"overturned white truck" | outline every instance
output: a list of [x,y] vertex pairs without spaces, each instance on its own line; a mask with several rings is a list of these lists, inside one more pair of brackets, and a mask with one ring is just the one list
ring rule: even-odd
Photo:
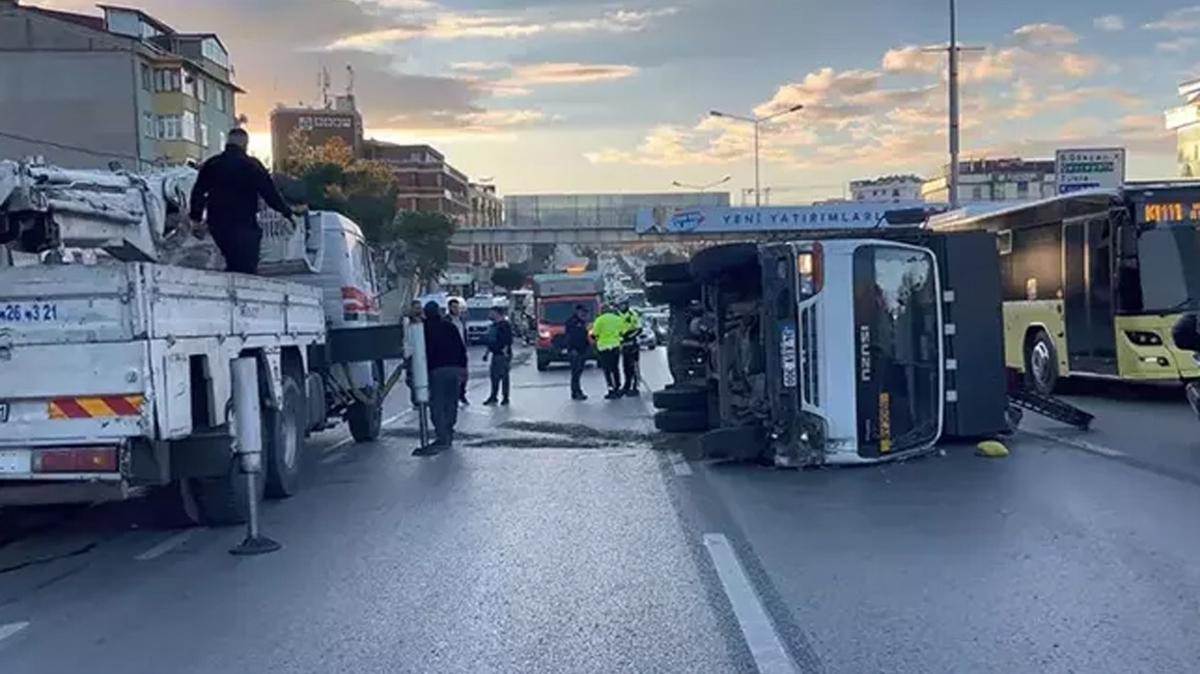
[[303,440],[308,432],[346,421],[357,441],[372,441],[381,431],[381,403],[388,389],[383,361],[401,355],[399,327],[379,325],[375,278],[360,229],[337,213],[312,212],[294,222],[259,218],[265,232],[260,273],[271,278],[214,271],[211,251],[183,225],[195,171],[185,167],[154,175],[72,170],[0,161],[0,506],[121,499],[150,490],[164,519],[219,524],[241,522],[247,515],[249,486],[239,472],[231,421],[231,362],[247,356],[257,359],[263,424],[264,469],[253,496],[285,497],[297,491],[304,463]]
[[916,226],[886,226],[881,219],[856,228],[795,230],[759,235],[767,241],[727,244],[701,250],[687,263],[647,267],[648,301],[672,306],[672,328],[668,354],[674,383],[654,395],[657,428],[667,432],[704,432],[694,450],[697,456],[767,461],[781,467],[871,463],[913,456],[950,437],[984,438],[1007,432],[1011,425],[1004,363],[997,247],[989,233],[937,234]]

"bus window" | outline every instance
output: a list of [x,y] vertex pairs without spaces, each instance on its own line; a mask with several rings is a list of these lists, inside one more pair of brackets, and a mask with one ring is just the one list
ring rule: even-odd
[[859,340],[858,389],[859,453],[864,459],[914,449],[935,441],[940,431],[940,335],[938,325],[938,304],[935,267],[928,253],[911,249],[869,246],[856,250],[854,260],[856,336]]
[[1030,288],[1036,289],[1037,299],[1056,299],[1061,297],[1062,279],[1062,225],[1058,222],[1050,224],[1017,229],[1012,232],[1011,246],[1014,254],[1007,257],[1008,264],[1002,266],[1002,274],[1006,276],[1004,291],[1006,301],[1016,301],[1027,300]]
[[1200,298],[1200,268],[1194,262],[1200,258],[1200,236],[1193,225],[1171,226],[1160,225],[1142,233],[1138,243],[1138,258],[1141,275],[1142,297],[1145,312],[1153,313],[1170,313],[1194,306]]

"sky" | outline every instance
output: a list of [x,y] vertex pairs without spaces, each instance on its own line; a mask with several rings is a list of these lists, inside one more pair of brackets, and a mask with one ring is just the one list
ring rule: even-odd
[[[370,136],[396,142],[430,142],[472,178],[493,178],[502,193],[669,191],[674,183],[705,184],[730,176],[733,193],[754,184],[752,125],[708,115],[710,110],[760,117],[801,105],[805,108],[761,126],[762,184],[779,204],[842,196],[847,180],[897,173],[937,174],[946,160],[946,58],[947,0],[627,0],[127,0],[183,32],[218,32],[230,51],[238,83],[249,92],[237,100],[260,151],[266,151],[268,112],[276,104],[318,101],[318,72],[329,69],[335,93],[346,88],[348,66],[354,69],[354,90]],[[1182,104],[1176,85],[1200,74],[1200,5],[1168,0],[1070,2],[958,0],[960,43],[971,48],[962,62],[962,156],[1048,158],[1061,147],[1125,146],[1133,179],[1175,176],[1175,139],[1163,126],[1163,110]],[[80,0],[23,0],[27,3],[90,12],[94,3]]]

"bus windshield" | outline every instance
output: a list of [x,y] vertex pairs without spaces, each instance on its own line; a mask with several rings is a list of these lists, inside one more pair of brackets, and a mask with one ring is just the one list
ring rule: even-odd
[[857,383],[858,391],[859,454],[866,459],[926,446],[936,441],[939,433],[941,392],[938,312],[936,274],[931,255],[925,251],[881,246],[867,246],[856,251],[854,260],[856,336],[858,343]]
[[1138,240],[1138,263],[1141,278],[1143,311],[1150,313],[1171,313],[1200,306],[1200,234],[1193,223],[1168,225],[1161,224],[1142,232]]

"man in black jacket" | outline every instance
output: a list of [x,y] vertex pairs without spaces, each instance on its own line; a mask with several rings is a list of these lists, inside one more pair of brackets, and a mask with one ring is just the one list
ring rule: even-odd
[[588,323],[589,317],[587,306],[580,304],[575,306],[575,313],[565,322],[565,338],[570,360],[571,372],[571,391],[573,400],[581,401],[588,400],[581,387],[581,377],[587,357],[591,349],[588,333],[589,329]]
[[224,151],[206,161],[201,168],[190,198],[190,219],[197,223],[201,221],[206,210],[209,232],[225,259],[227,271],[254,274],[257,270],[260,252],[262,232],[257,222],[258,202],[260,197],[273,209],[289,219],[295,212],[283,199],[265,167],[256,159],[246,154],[249,138],[245,130],[236,127],[230,131]]
[[457,329],[442,317],[440,306],[432,301],[425,305],[424,335],[430,392],[430,413],[436,436],[435,450],[448,448],[452,445],[455,425],[457,421],[459,388],[461,382],[466,376],[467,354],[465,345]]
[[501,404],[505,406],[510,405],[510,371],[512,358],[513,336],[513,329],[511,323],[507,320],[505,311],[501,306],[491,309],[491,318],[493,322],[484,359],[491,359],[490,371],[491,393],[483,405],[495,405],[498,401],[497,397],[502,388],[503,398]]

